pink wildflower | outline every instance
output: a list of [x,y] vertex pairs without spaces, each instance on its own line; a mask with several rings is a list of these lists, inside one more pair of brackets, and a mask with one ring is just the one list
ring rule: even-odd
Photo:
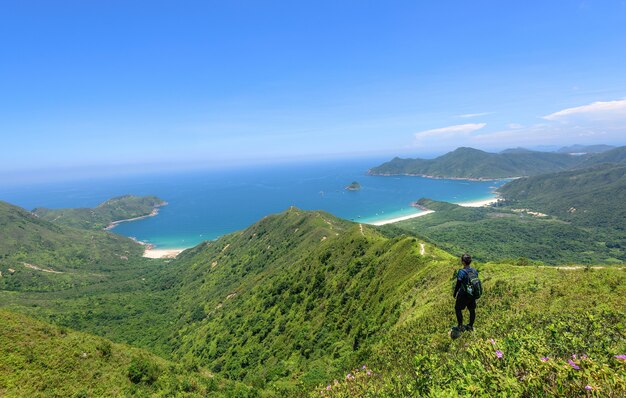
[[587,390],[592,390],[593,389],[590,385],[586,385],[585,388]]
[[368,375],[366,376],[371,376],[372,372],[369,370],[367,370],[366,374]]
[[500,358],[504,357],[503,356],[503,352],[499,350],[496,350],[495,352],[497,357]]
[[626,360],[626,355],[622,354],[620,355],[615,355],[615,358],[618,359],[622,360]]
[[495,341],[492,337],[490,340],[489,340],[492,345],[495,345],[496,342]]
[[549,361],[549,358],[547,357],[543,357],[540,359],[542,362],[546,362]]
[[573,360],[577,359],[577,355],[576,354],[572,354],[572,359],[575,359]]
[[570,358],[568,361],[568,362],[570,366],[576,370],[579,370],[580,368],[579,366],[574,363]]
[[363,365],[362,368],[364,371],[366,369],[366,365]]
[[331,390],[331,385],[329,385],[331,384],[327,385],[326,390],[329,391]]

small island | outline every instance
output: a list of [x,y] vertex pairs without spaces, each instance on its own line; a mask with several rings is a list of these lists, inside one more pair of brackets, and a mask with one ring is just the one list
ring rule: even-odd
[[344,188],[347,190],[350,191],[357,191],[361,189],[361,188],[360,184],[357,181],[353,181],[351,184]]

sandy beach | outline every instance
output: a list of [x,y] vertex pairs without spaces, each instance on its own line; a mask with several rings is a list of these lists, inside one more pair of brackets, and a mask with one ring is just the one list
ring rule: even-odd
[[185,250],[184,248],[170,249],[160,249],[146,248],[144,252],[143,257],[154,259],[163,258],[175,258],[180,253]]
[[467,207],[480,207],[489,205],[497,202],[499,198],[497,197],[498,196],[490,198],[476,201],[465,202],[455,203],[460,206]]
[[[383,220],[372,222],[367,224],[379,226],[398,222],[418,217],[424,216],[430,214],[434,212],[433,210],[426,210],[421,212],[395,218]],[[467,207],[479,207],[486,206],[491,204],[496,203],[499,197],[495,196],[494,197],[481,200],[465,202],[456,203],[457,205]]]
[[383,220],[372,222],[367,224],[379,226],[398,222],[426,215],[435,212],[431,210],[426,210],[428,211],[424,211],[417,213],[408,215],[390,219]]

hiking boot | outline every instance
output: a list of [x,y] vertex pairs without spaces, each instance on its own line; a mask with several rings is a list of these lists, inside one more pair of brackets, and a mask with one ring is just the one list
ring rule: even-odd
[[465,331],[465,327],[462,325],[455,327],[452,328],[459,331],[460,332],[461,332]]
[[473,330],[473,326],[472,326],[468,324],[468,325],[463,326],[463,330],[466,331],[472,332]]

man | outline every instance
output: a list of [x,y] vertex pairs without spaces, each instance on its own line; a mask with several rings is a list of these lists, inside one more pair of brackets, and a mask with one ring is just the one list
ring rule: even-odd
[[[474,297],[466,291],[467,287],[470,286],[470,278],[473,276],[478,276],[478,271],[470,266],[472,259],[469,254],[464,254],[460,258],[464,267],[456,272],[456,284],[454,289],[453,296],[456,298],[455,309],[458,327],[457,327],[459,331],[473,331],[473,327],[475,319],[475,315],[476,301]],[[463,326],[463,315],[462,311],[467,307],[469,311],[470,319],[468,325]]]

